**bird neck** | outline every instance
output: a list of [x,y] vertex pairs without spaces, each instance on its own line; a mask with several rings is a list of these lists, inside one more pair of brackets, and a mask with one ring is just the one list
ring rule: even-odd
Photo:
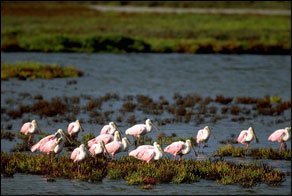
[[188,154],[186,153],[190,152],[191,147],[189,143],[187,141],[186,143],[186,147],[183,151],[182,149],[182,154]]

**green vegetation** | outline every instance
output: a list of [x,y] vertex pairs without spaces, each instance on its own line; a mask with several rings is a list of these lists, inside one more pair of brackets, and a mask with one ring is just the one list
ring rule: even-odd
[[176,7],[187,8],[239,8],[248,9],[246,8],[255,9],[282,9],[287,10],[291,9],[291,3],[288,1],[95,1],[91,3],[98,4],[117,6],[133,6],[162,7],[171,7],[178,8]]
[[200,179],[213,180],[223,184],[239,184],[243,187],[252,187],[260,183],[265,183],[271,186],[279,186],[285,179],[286,174],[265,164],[258,165],[254,164],[236,164],[231,162],[220,160],[207,160],[203,161],[185,160],[172,160],[164,158],[156,162],[152,162],[148,164],[140,161],[132,157],[122,157],[117,160],[109,160],[104,157],[97,157],[95,158],[89,157],[79,164],[75,163],[66,155],[62,156],[52,157],[40,154],[36,155],[24,153],[9,153],[1,152],[1,173],[5,176],[12,176],[16,173],[22,173],[44,175],[49,179],[56,178],[60,178],[77,179],[87,181],[96,182],[100,181],[105,177],[112,179],[125,179],[129,185],[142,185],[142,188],[152,188],[148,186],[160,183],[191,183],[199,181]]
[[1,63],[1,80],[8,80],[6,79],[15,77],[23,80],[30,79],[42,78],[45,79],[60,78],[65,77],[79,77],[83,75],[83,72],[78,70],[75,68],[71,66],[67,67],[63,67],[59,65],[54,64],[52,65],[45,65],[40,63],[34,62],[19,62],[14,65],[12,64]]
[[291,149],[289,149],[286,151],[278,152],[278,150],[275,150],[271,148],[262,148],[248,149],[246,152],[246,149],[241,147],[235,147],[229,144],[228,145],[222,146],[221,145],[215,154],[217,156],[221,156],[221,157],[225,156],[240,157],[250,156],[254,158],[261,159],[276,159],[276,160],[280,159],[287,160],[291,160]]
[[[291,26],[290,16],[248,15],[223,15],[193,14],[179,14],[125,13],[103,12],[96,11],[90,8],[88,3],[74,2],[76,3],[64,2],[60,3],[54,2],[17,2],[1,2],[1,51],[31,51],[54,52],[115,52],[119,53],[138,52],[155,52],[164,53],[168,52],[191,53],[245,53],[268,54],[290,54],[291,42]],[[280,3],[274,2],[270,4],[281,5],[285,4],[287,9],[287,2]]]

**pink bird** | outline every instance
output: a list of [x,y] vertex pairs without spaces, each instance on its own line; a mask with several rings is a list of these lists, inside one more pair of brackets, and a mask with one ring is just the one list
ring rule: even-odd
[[259,141],[255,134],[254,129],[251,127],[250,126],[248,130],[242,130],[239,135],[237,139],[237,142],[242,144],[246,145],[246,151],[248,148],[248,146],[251,141],[255,138],[256,142],[258,143]]
[[102,154],[106,155],[104,154],[109,154],[106,149],[105,147],[105,143],[103,141],[99,141],[99,142],[92,145],[89,150],[91,156],[95,157],[97,155]]
[[71,154],[70,159],[74,161],[75,162],[77,162],[78,166],[78,172],[79,174],[79,169],[80,165],[78,163],[85,159],[86,158],[88,154],[87,153],[87,149],[86,149],[84,144],[81,144],[81,145],[73,150]]
[[174,142],[166,147],[164,148],[164,152],[172,154],[174,156],[174,160],[178,154],[180,157],[180,161],[182,158],[182,156],[189,153],[192,147],[191,141],[188,139],[187,138],[186,142],[180,141]]
[[158,160],[163,157],[163,152],[160,146],[157,142],[154,142],[153,146],[151,145],[144,145],[140,146],[134,150],[129,153],[129,156],[131,156],[143,161],[146,161],[148,163],[153,160]]
[[82,131],[84,132],[84,130],[79,121],[80,120],[77,120],[74,122],[69,123],[67,130],[69,135],[70,135],[71,138],[75,140],[77,137],[79,132]]
[[105,134],[99,135],[96,137],[88,141],[88,147],[90,148],[93,144],[97,144],[99,141],[103,141],[106,144],[115,140],[117,141],[120,140],[120,133],[117,131],[115,131],[114,136],[110,134]]
[[41,134],[41,131],[36,120],[31,120],[33,121],[24,123],[22,127],[21,128],[20,132],[25,135],[29,135],[29,137],[27,141],[29,144],[31,141],[32,135],[35,133],[39,134],[40,132]]
[[274,142],[278,142],[280,143],[279,152],[284,151],[287,149],[287,146],[285,142],[289,140],[291,137],[291,127],[287,127],[284,129],[279,129],[273,132],[268,138],[268,140]]
[[200,147],[201,142],[203,145],[204,143],[203,148],[208,145],[206,145],[206,144],[210,137],[211,133],[211,131],[209,127],[207,126],[203,127],[205,128],[199,130],[196,137],[196,141],[199,146]]
[[129,128],[125,131],[126,135],[132,135],[136,140],[137,138],[138,142],[140,137],[145,135],[147,133],[151,132],[153,127],[157,130],[159,130],[158,127],[153,124],[150,119],[147,119],[145,122],[145,124],[137,124]]
[[102,129],[101,128],[100,135],[105,134],[109,134],[113,135],[115,131],[120,131],[117,126],[114,122],[110,122],[107,126],[106,124]]
[[75,162],[79,162],[83,160],[87,157],[87,151],[84,144],[81,144],[81,145],[73,150],[71,154],[70,159],[74,161]]
[[117,155],[117,153],[122,152],[127,150],[130,144],[129,140],[126,137],[122,138],[122,141],[113,141],[105,145],[105,148],[108,154],[109,154],[113,157],[114,157],[116,153]]
[[[56,152],[54,153],[59,153],[62,149],[64,144],[59,142],[64,142],[65,138],[69,141],[70,141],[66,136],[63,130],[62,129],[58,129],[58,130],[55,134],[49,135],[43,138],[38,142],[31,147],[31,152],[38,150],[46,154],[48,154],[52,151]],[[54,145],[55,144],[58,144],[58,146],[56,145],[56,150],[55,148],[51,149]],[[58,135],[60,135],[60,138],[63,140],[58,141]]]

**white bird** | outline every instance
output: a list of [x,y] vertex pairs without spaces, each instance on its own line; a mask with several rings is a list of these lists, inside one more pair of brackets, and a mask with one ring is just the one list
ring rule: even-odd
[[76,139],[76,136],[77,138],[79,132],[82,131],[84,132],[84,130],[79,121],[80,120],[76,120],[76,121],[69,123],[68,127],[67,129],[68,133],[72,139]]
[[203,147],[203,148],[208,145],[206,145],[206,144],[210,137],[211,133],[211,129],[207,126],[203,127],[205,128],[199,130],[196,137],[196,141],[200,148],[200,144],[204,144]]
[[258,144],[259,141],[257,137],[253,128],[251,127],[250,126],[248,130],[242,130],[239,135],[237,139],[237,142],[242,144],[246,145],[246,149],[248,149],[248,146],[250,142],[254,139],[255,139]]
[[145,135],[147,133],[151,132],[153,128],[153,127],[157,130],[159,130],[158,127],[153,124],[150,119],[147,119],[145,122],[145,124],[137,124],[129,128],[125,131],[126,135],[130,135],[132,136],[139,141],[139,139],[140,137]]
[[105,144],[102,140],[98,142],[93,144],[89,149],[89,151],[91,155],[91,156],[95,157],[97,155],[104,153],[106,149],[105,148]]

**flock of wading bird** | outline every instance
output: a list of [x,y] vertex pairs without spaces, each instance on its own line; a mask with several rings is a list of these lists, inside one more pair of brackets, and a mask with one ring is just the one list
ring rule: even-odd
[[[134,138],[136,148],[127,154],[148,163],[154,160],[159,160],[165,152],[173,155],[175,160],[178,154],[181,160],[183,155],[188,154],[193,149],[197,157],[197,154],[192,145],[191,140],[187,139],[185,142],[181,141],[176,141],[162,149],[160,144],[154,141],[153,145],[136,145],[140,140],[140,138],[154,129],[159,130],[157,126],[152,123],[150,119],[146,119],[145,124],[137,124],[129,128],[125,132],[126,135],[132,135]],[[130,144],[130,142],[127,137],[121,138],[121,131],[114,122],[111,122],[102,128],[98,136],[88,141],[88,150],[84,144],[82,144],[73,150],[70,157],[75,163],[84,160],[89,154],[93,157],[100,155],[109,156],[113,159],[116,153],[128,151]],[[84,131],[78,119],[77,121],[69,123],[67,130],[70,137],[67,137],[62,129],[58,129],[56,133],[45,137],[35,144],[31,146],[31,152],[35,152],[37,150],[46,154],[59,154],[63,148],[66,140],[72,144],[72,140],[76,140],[80,131]],[[285,142],[289,140],[291,136],[291,127],[285,127],[287,128],[275,130],[268,138],[269,141],[280,143],[279,151],[286,150],[287,147]],[[246,151],[250,142],[254,140],[258,143],[258,139],[253,128],[249,126],[249,129],[241,131],[236,141],[246,146]],[[20,131],[22,133],[29,136],[28,141],[29,143],[33,133],[41,133],[41,131],[36,120],[32,120],[31,122],[24,123]],[[211,130],[207,125],[202,129],[198,130],[196,140],[198,147],[205,146],[211,134]]]

